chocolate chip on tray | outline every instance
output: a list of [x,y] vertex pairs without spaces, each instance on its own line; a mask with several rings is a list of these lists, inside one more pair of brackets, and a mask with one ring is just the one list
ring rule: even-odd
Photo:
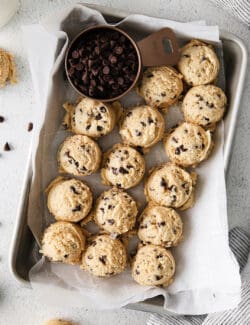
[[28,132],[32,131],[33,127],[33,123],[31,122],[29,122],[27,129]]
[[138,56],[134,47],[130,40],[121,33],[107,28],[102,28],[91,30],[78,38],[73,44],[68,56],[67,65],[67,70],[69,78],[76,88],[82,93],[87,96],[99,99],[111,99],[120,95],[130,88],[136,77],[139,67]]
[[5,119],[4,118],[3,116],[0,116],[0,123],[3,123]]
[[4,146],[4,151],[10,151],[11,149],[11,148],[8,142],[6,142]]

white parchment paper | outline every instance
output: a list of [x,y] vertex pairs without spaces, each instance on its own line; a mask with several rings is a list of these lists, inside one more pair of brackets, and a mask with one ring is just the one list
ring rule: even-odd
[[[196,192],[196,203],[193,208],[181,213],[184,223],[184,240],[177,248],[173,249],[177,267],[175,280],[169,288],[165,289],[139,286],[132,280],[129,270],[111,279],[96,278],[74,266],[52,263],[42,258],[30,271],[31,284],[36,293],[50,304],[94,307],[100,309],[112,309],[162,294],[165,298],[164,308],[171,312],[183,314],[199,314],[215,312],[235,307],[240,301],[240,281],[238,265],[228,246],[228,234],[225,181],[223,158],[223,124],[217,128],[215,139],[215,147],[210,158],[196,169],[199,177]],[[61,105],[67,100],[75,100],[77,96],[63,77],[63,59],[69,40],[85,27],[99,23],[106,23],[102,15],[98,12],[78,4],[63,11],[46,20],[40,25],[23,26],[24,41],[26,45],[37,103],[35,110],[32,155],[33,176],[29,198],[28,223],[38,242],[45,227],[54,221],[47,211],[44,190],[52,179],[58,175],[56,159],[56,152],[59,145],[68,135],[61,127],[64,112]],[[180,44],[185,40],[195,38],[203,39],[219,46],[219,32],[217,26],[206,26],[205,22],[181,23],[138,15],[130,15],[118,25],[129,33],[135,40],[139,40],[151,32],[164,27],[172,27],[176,33]],[[160,143],[145,156],[147,169],[166,161],[166,156]],[[95,197],[106,188],[101,183],[99,173],[83,178],[95,191]],[[121,141],[117,129],[98,141],[104,151],[114,143]],[[182,118],[178,107],[172,107],[166,118],[167,128]],[[145,201],[141,184],[128,192],[144,205]],[[125,107],[138,103],[142,100],[132,92],[122,100]]]

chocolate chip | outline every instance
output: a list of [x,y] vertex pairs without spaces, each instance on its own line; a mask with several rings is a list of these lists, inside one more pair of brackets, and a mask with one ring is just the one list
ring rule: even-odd
[[117,168],[113,167],[111,169],[113,174],[115,175],[119,175],[117,174],[119,173]]
[[0,116],[0,123],[3,123],[5,120],[3,116]]
[[77,192],[77,191],[75,187],[74,186],[70,186],[70,190],[75,194],[78,195],[81,193]]
[[136,269],[135,273],[138,275],[141,273]]
[[102,119],[102,115],[99,113],[95,116],[95,120],[101,120]]
[[134,167],[131,165],[127,165],[126,168],[128,169],[132,169]]
[[11,148],[8,142],[6,142],[4,146],[4,151],[10,151],[11,149]]
[[89,123],[86,127],[86,130],[89,130],[91,126]]
[[146,229],[147,228],[147,224],[143,225],[142,223],[140,226],[140,229]]
[[123,174],[129,174],[129,171],[123,167],[120,167],[119,170],[120,173]]
[[64,258],[68,258],[68,254],[66,254],[65,253]]
[[114,219],[107,219],[107,222],[112,225],[116,222],[115,221]]
[[162,227],[166,225],[166,222],[164,221],[160,222],[158,224],[159,227]]
[[189,58],[190,56],[191,55],[185,54],[183,54],[182,57]]
[[32,131],[33,127],[33,123],[31,122],[29,122],[27,129],[28,132]]
[[172,137],[172,141],[175,141],[173,142],[178,143],[178,140],[174,137]]
[[96,246],[97,242],[95,240],[91,242],[91,246]]
[[93,256],[89,255],[86,257],[89,259],[93,259]]
[[178,146],[175,150],[175,154],[178,155],[180,155],[181,152],[179,147]]
[[103,113],[107,112],[106,111],[106,109],[103,105],[101,108],[100,106],[100,111]]
[[97,131],[101,132],[103,129],[103,127],[98,125],[97,127]]
[[155,279],[158,281],[162,279],[164,277],[160,275],[155,275]]
[[166,92],[162,92],[161,95],[163,97],[167,96],[166,95]]
[[157,255],[156,258],[158,259],[163,257],[163,255],[161,253]]
[[148,123],[150,124],[154,123],[154,120],[150,117],[148,117]]
[[72,209],[72,213],[73,212],[81,211],[81,205],[77,205],[76,207]]
[[160,185],[165,188],[167,187],[167,184],[164,178],[161,178],[161,180]]
[[141,120],[140,124],[145,127],[146,125],[146,123],[142,121]]
[[135,132],[136,136],[141,136],[142,134],[140,131],[136,130]]
[[107,256],[105,255],[103,255],[99,257],[99,261],[103,263],[105,266],[106,264]]
[[202,142],[202,150],[203,148],[204,150],[205,146]]
[[204,117],[204,120],[209,121],[210,121],[210,119],[206,117]]
[[126,116],[128,117],[132,116],[132,112],[130,112],[132,111],[128,112]]

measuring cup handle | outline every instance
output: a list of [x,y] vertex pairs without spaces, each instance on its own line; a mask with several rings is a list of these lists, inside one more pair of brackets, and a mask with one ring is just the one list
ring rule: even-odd
[[172,29],[168,28],[164,28],[160,30],[151,34],[147,37],[137,43],[137,45],[140,51],[142,60],[142,65],[146,67],[166,65],[174,65],[178,62],[179,58],[179,48],[175,34]]

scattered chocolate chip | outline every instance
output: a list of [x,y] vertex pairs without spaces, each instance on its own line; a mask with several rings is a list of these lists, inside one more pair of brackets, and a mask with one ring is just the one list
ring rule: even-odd
[[163,97],[167,96],[166,95],[166,92],[162,92],[161,95]]
[[136,269],[135,273],[138,275],[141,273]]
[[154,120],[150,117],[148,117],[148,123],[150,124],[154,123]]
[[105,266],[107,257],[106,255],[103,255],[99,257],[99,261],[103,263]]
[[6,120],[5,119],[3,116],[0,116],[0,123],[2,123]]
[[89,123],[86,127],[86,130],[89,130],[91,126]]
[[115,221],[114,219],[107,219],[107,222],[112,225],[116,222]]
[[97,242],[95,240],[91,242],[91,246],[96,246]]
[[28,132],[32,131],[33,127],[33,123],[31,122],[29,122],[27,130]]
[[73,212],[81,211],[81,205],[77,205],[76,207],[72,209],[72,213]]
[[141,136],[142,134],[140,131],[136,130],[135,132],[136,136]]
[[209,121],[210,121],[210,119],[206,117],[204,117],[204,120]]
[[93,259],[93,256],[89,255],[86,257],[89,259]]
[[146,125],[146,123],[142,121],[140,121],[140,124],[145,127]]
[[156,258],[158,259],[163,257],[163,255],[161,253],[157,255]]
[[164,221],[160,222],[158,224],[159,227],[162,227],[166,225],[166,222]]
[[8,142],[6,142],[4,146],[4,151],[10,151],[11,149],[11,148]]
[[190,56],[191,55],[185,54],[183,54],[182,57],[189,58]]
[[202,150],[203,148],[204,150],[205,146],[202,142]]
[[170,138],[173,140],[171,141],[175,141],[173,142],[178,143],[178,140],[174,137]]
[[64,258],[68,258],[68,254],[66,254],[65,253]]

